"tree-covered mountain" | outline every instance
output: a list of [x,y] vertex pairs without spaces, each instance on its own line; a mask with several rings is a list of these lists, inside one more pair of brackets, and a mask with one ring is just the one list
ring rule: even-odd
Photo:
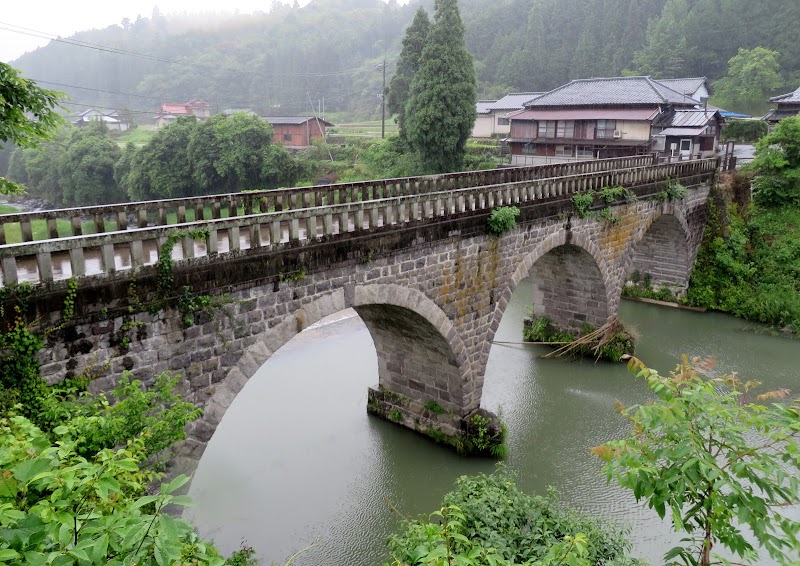
[[[47,81],[43,86],[69,92],[76,111],[95,105],[128,110],[142,121],[150,120],[162,101],[183,101],[197,97],[208,101],[216,111],[231,107],[250,108],[262,114],[305,114],[324,105],[327,111],[348,111],[355,117],[376,117],[380,111],[381,63],[386,55],[391,80],[405,28],[410,24],[420,2],[399,5],[395,0],[316,0],[302,7],[274,2],[269,11],[250,15],[163,16],[159,13],[99,30],[85,31],[20,57],[13,64],[31,78]],[[509,91],[549,90],[574,78],[640,73],[661,77],[706,76],[713,81],[725,77],[729,61],[742,48],[762,47],[778,52],[780,85],[772,94],[794,89],[800,82],[800,44],[795,37],[800,18],[800,3],[781,0],[565,0],[460,0],[467,49],[474,55],[481,99],[499,97]],[[432,13],[432,0],[420,3]]]

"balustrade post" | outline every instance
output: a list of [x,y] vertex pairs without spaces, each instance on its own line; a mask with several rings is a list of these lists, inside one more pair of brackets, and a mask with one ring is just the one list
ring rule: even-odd
[[53,281],[53,274],[51,253],[47,251],[36,253],[36,258],[39,275],[39,281],[42,283],[48,283]]
[[132,268],[136,268],[141,266],[144,264],[143,243],[140,239],[135,239],[130,242],[130,248],[131,264]]
[[323,232],[324,236],[329,236],[333,234],[333,218],[331,213],[326,213],[323,217]]
[[104,244],[100,246],[101,252],[101,257],[103,269],[103,273],[114,273],[116,270],[114,252],[114,245],[109,243],[110,244]]
[[[147,227],[148,223],[148,218],[147,209],[139,209],[138,212],[138,227],[143,228]],[[166,217],[163,223],[166,224]]]
[[48,217],[46,222],[47,226],[48,235],[50,239],[56,239],[59,237],[58,232],[57,222],[56,218],[52,217]]
[[299,228],[299,219],[295,218],[292,218],[289,223],[289,237],[290,241],[300,241]]
[[72,276],[77,277],[84,276],[86,271],[85,266],[85,259],[83,246],[69,249],[70,261]]
[[240,228],[237,226],[233,226],[228,228],[227,232],[229,247],[229,251],[234,252],[240,250]]
[[99,214],[95,214],[94,220],[96,233],[105,233],[105,224],[104,215],[97,213]]
[[212,203],[211,210],[213,220],[214,219],[220,219],[221,217],[221,205],[220,201],[216,200]]
[[359,207],[355,213],[355,230],[358,231],[362,230],[364,226],[364,212],[363,208]]
[[344,211],[340,213],[339,222],[339,233],[346,233],[350,232],[350,226],[349,215],[348,211]]
[[182,238],[182,246],[183,258],[185,259],[194,258],[194,241],[192,237],[188,235]]
[[70,219],[71,223],[72,235],[74,236],[78,236],[82,235],[82,229],[81,220],[79,216],[74,216]]
[[274,247],[280,244],[282,239],[282,233],[281,224],[280,220],[273,220],[270,224],[270,245]]
[[215,228],[211,228],[207,231],[206,240],[206,252],[208,256],[217,255],[218,253],[218,230]]
[[2,223],[0,223],[0,245],[5,245],[6,243],[5,225]]
[[26,220],[21,221],[20,224],[22,240],[25,242],[33,241],[32,226],[30,220],[24,219]]
[[[156,219],[157,225],[162,226],[167,225],[167,213],[166,209],[161,205],[157,210],[156,214],[157,218]],[[137,221],[137,225],[141,224]],[[141,227],[143,226],[138,226]]]
[[309,241],[317,240],[318,238],[317,217],[313,215],[306,218],[306,239]]
[[122,231],[127,230],[128,222],[127,213],[124,211],[119,211],[117,214],[117,230]]
[[2,257],[2,270],[4,286],[8,287],[18,282],[17,273],[16,257]]
[[251,249],[262,247],[262,239],[261,237],[260,224],[256,223],[250,225],[249,228],[250,250]]

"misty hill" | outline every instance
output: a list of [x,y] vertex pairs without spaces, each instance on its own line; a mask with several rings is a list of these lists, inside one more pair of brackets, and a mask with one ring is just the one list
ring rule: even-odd
[[[387,55],[387,85],[393,71],[403,33],[420,3],[403,5],[377,0],[316,0],[301,8],[274,2],[270,11],[251,15],[187,15],[164,17],[156,9],[152,16],[98,30],[85,31],[20,57],[12,64],[47,87],[70,93],[75,111],[91,107],[126,108],[142,122],[150,120],[162,101],[207,100],[216,112],[226,108],[249,108],[261,114],[304,114],[325,105],[326,111],[346,111],[357,117],[374,117],[379,113],[382,78],[380,64]],[[800,44],[795,36],[800,17],[800,2],[727,0],[460,0],[468,50],[476,57],[480,98],[497,98],[510,91],[546,91],[574,78],[619,75],[625,72],[644,72],[658,77],[705,76],[712,80],[725,76],[728,60],[741,48],[761,46],[778,51],[784,87],[775,91],[793,90],[800,82]],[[432,13],[432,0],[421,2]]]

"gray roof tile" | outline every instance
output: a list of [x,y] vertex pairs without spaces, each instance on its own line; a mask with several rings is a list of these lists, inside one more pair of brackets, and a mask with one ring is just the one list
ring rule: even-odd
[[557,88],[527,103],[526,107],[579,106],[650,105],[672,104],[691,106],[698,105],[699,102],[655,81],[649,77],[641,76],[637,77],[624,77],[579,79]]
[[691,78],[661,79],[655,79],[661,84],[681,94],[688,94],[690,95],[696,92],[707,81],[706,77],[695,77]]
[[526,104],[528,102],[545,93],[541,92],[522,92],[520,93],[510,93],[494,103],[491,107],[492,110],[509,110],[522,109]]
[[769,102],[786,103],[800,103],[800,87],[792,92],[777,96],[769,98]]

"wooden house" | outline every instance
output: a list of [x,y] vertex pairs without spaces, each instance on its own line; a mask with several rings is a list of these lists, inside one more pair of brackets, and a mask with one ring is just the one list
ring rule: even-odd
[[709,157],[716,153],[719,142],[720,133],[724,120],[719,111],[700,108],[698,109],[684,109],[676,110],[662,114],[653,124],[653,137],[652,150],[659,153],[663,157],[674,159]]
[[162,103],[160,113],[155,117],[156,121],[156,127],[160,128],[173,122],[180,116],[194,116],[199,120],[205,120],[211,116],[211,109],[209,104],[196,98],[185,103]]
[[311,116],[266,116],[262,118],[273,126],[274,132],[274,141],[292,149],[300,149],[309,147],[312,140],[325,138],[326,127],[332,127],[333,124],[324,120]]
[[641,76],[574,80],[526,103],[524,109],[507,114],[511,124],[508,141],[511,151],[511,164],[527,165],[607,158],[650,153],[652,141],[652,125],[663,115],[679,109],[693,109],[700,105],[699,101],[671,89],[648,77]]
[[786,94],[769,98],[769,102],[777,103],[777,108],[770,110],[762,119],[767,121],[769,125],[769,130],[772,131],[779,121],[788,117],[800,115],[800,87],[794,91]]
[[519,93],[511,93],[496,101],[479,101],[476,106],[477,116],[472,135],[474,137],[493,137],[499,135],[507,136],[510,132],[510,121],[506,114],[524,108],[525,103],[543,94],[542,92],[521,92]]

